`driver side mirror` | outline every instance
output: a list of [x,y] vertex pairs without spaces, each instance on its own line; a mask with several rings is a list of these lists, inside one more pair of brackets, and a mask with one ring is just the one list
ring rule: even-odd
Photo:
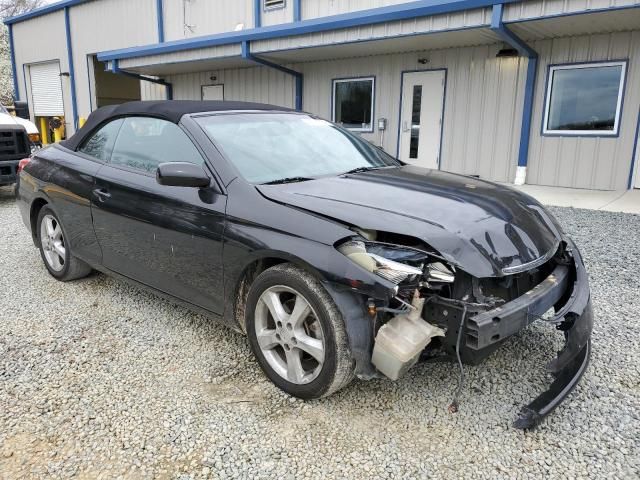
[[167,186],[185,187],[204,188],[210,186],[211,180],[209,176],[201,166],[187,162],[167,162],[159,165],[156,171],[156,179],[159,184]]

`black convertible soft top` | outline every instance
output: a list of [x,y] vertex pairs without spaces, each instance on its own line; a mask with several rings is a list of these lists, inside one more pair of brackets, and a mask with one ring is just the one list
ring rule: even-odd
[[111,118],[127,116],[147,116],[161,118],[176,124],[186,114],[205,112],[213,112],[243,110],[264,110],[291,111],[293,109],[265,104],[233,101],[201,101],[179,100],[166,100],[164,101],[138,101],[102,107],[94,111],[88,118],[86,123],[69,139],[59,142],[66,148],[76,150],[83,142],[86,137],[93,132],[95,128]]

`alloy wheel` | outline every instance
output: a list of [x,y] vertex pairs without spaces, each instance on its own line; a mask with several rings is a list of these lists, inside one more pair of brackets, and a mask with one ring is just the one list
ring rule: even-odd
[[264,291],[257,302],[255,314],[255,331],[258,344],[265,359],[274,371],[289,382],[300,385],[312,382],[321,372],[325,357],[325,342],[321,323],[307,299],[298,292],[287,286],[280,285],[271,287]]
[[65,243],[61,227],[57,220],[54,216],[47,214],[42,219],[40,227],[40,240],[44,254],[45,259],[49,267],[58,273],[64,269],[66,253]]

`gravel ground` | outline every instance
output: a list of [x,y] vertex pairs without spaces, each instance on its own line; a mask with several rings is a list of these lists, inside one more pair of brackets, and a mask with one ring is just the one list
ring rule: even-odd
[[552,209],[581,247],[590,273],[596,318],[593,340],[593,362],[575,392],[534,432],[524,433],[509,426],[520,406],[542,391],[548,382],[542,366],[562,343],[557,332],[538,324],[513,339],[481,366],[467,368],[468,379],[457,415],[446,411],[458,377],[454,364],[419,365],[397,384],[390,381],[356,382],[328,399],[306,402],[287,397],[268,382],[253,359],[245,338],[173,304],[100,274],[71,284],[60,284],[48,275],[21,221],[9,189],[0,189],[0,478],[320,478],[411,477],[465,478],[588,477],[637,478],[640,473],[640,394],[638,320],[640,305],[640,216],[573,209]]

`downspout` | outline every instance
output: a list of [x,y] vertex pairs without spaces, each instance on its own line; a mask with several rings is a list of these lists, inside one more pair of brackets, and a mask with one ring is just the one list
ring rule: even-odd
[[250,43],[247,41],[242,41],[242,58],[249,60],[267,67],[272,68],[294,77],[295,81],[295,109],[301,111],[303,107],[303,75],[302,73],[274,63],[251,54],[250,49]]
[[14,101],[18,101],[20,97],[19,96],[19,88],[18,84],[17,71],[15,57],[15,52],[13,34],[13,24],[8,24],[9,47],[10,49],[10,58],[11,62],[13,79]]
[[76,94],[75,73],[73,55],[70,24],[70,8],[65,6],[64,11],[65,23],[66,41],[68,60],[68,64],[70,83],[72,109],[73,127],[74,133],[78,127],[77,103]]
[[299,22],[302,20],[301,13],[301,1],[303,0],[293,0],[293,21],[295,22]]
[[538,56],[537,52],[530,47],[521,39],[504,25],[503,20],[503,4],[498,4],[493,6],[491,25],[491,30],[500,36],[500,38],[518,51],[520,55],[528,59],[525,86],[520,139],[518,158],[518,162],[514,184],[519,185],[523,185],[526,181],[526,173],[529,149],[533,105],[535,93],[535,83],[537,75]]
[[254,0],[254,28],[260,28],[262,25],[261,19],[262,13],[261,8],[262,0]]
[[120,69],[118,65],[118,60],[112,60],[110,65],[105,70],[115,74],[119,74],[140,80],[149,82],[165,86],[166,90],[167,100],[173,100],[173,85],[170,83],[163,80],[150,77],[125,71]]
[[165,39],[164,30],[164,23],[163,4],[163,0],[156,0],[157,25],[158,41],[160,43],[164,43]]

